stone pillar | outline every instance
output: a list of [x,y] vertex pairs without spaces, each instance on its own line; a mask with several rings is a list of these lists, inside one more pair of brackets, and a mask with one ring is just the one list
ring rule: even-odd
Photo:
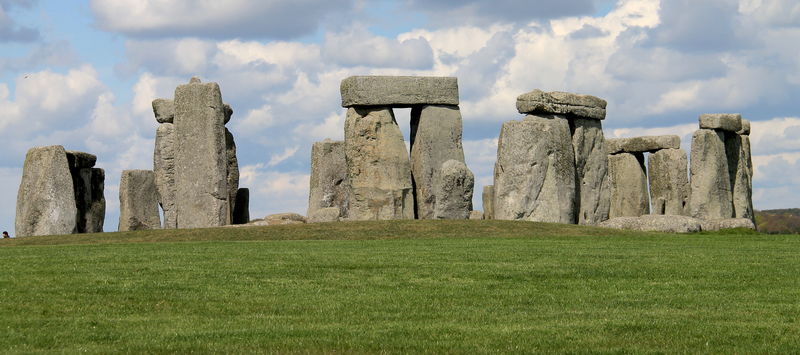
[[339,211],[336,217],[348,217],[350,186],[347,164],[345,154],[345,145],[344,141],[325,140],[325,141],[313,143],[311,157],[311,168],[309,196],[309,202],[307,216],[311,217],[317,211],[324,208],[336,207]]
[[483,207],[484,219],[494,219],[494,205],[493,207],[494,199],[494,185],[488,185],[484,186],[482,194],[482,203]]
[[161,228],[161,223],[158,208],[158,195],[155,184],[155,176],[153,171],[147,170],[124,170],[121,175],[119,190],[120,206],[120,211],[118,231],[125,231],[159,229]]
[[[235,141],[231,132],[226,127],[225,129],[226,158],[227,160],[227,172],[226,179],[228,191],[228,195],[230,214],[230,220],[233,221],[233,214],[236,207],[236,199],[239,188],[239,176],[240,178],[238,163]],[[230,117],[227,112],[233,113],[230,108],[226,103],[226,117]]]
[[103,170],[93,168],[96,163],[97,158],[95,155],[83,152],[73,151],[66,151],[70,172],[72,176],[75,199],[77,211],[76,220],[76,233],[98,233],[103,231],[103,227],[105,215],[104,181],[105,175]]
[[174,117],[176,150],[175,157],[175,168],[177,223],[177,228],[193,228],[229,225],[230,218],[229,199],[230,192],[227,185],[227,173],[228,159],[226,151],[225,132],[224,126],[225,112],[218,83],[201,83],[199,79],[193,78],[189,84],[181,85],[176,88],[174,97],[175,113]]
[[15,233],[17,237],[74,233],[76,229],[77,210],[73,184],[66,153],[62,146],[32,147],[26,154],[21,181],[17,197],[15,225],[16,229]]
[[624,217],[637,217],[643,215],[649,214],[649,201],[648,194],[647,177],[644,164],[644,153],[625,153],[613,154],[608,156],[608,169],[611,186],[611,198],[609,214],[609,218]]
[[345,153],[351,187],[349,207],[349,218],[355,220],[375,220],[414,219],[413,196],[409,158],[404,142],[402,134],[396,122],[391,108],[378,106],[362,107],[357,106],[348,108],[345,125]]
[[576,197],[575,184],[575,161],[571,135],[567,119],[562,115],[528,115],[523,120],[503,122],[498,144],[498,155],[494,171],[494,219],[523,220],[545,222],[568,223],[576,223],[575,206]]
[[649,155],[648,162],[648,175],[650,187],[651,207],[651,213],[662,215],[688,215],[689,209],[689,201],[691,193],[688,178],[688,161],[686,152],[681,149],[663,149]]
[[572,134],[572,143],[575,155],[576,175],[576,191],[577,197],[576,206],[578,223],[582,225],[594,225],[608,219],[610,204],[610,184],[607,173],[608,167],[608,159],[605,148],[605,139],[603,134],[601,121],[595,119],[575,118],[570,120],[570,126]]
[[168,229],[173,229],[177,228],[176,190],[175,172],[175,128],[173,123],[163,123],[158,126],[155,139],[154,162],[154,166],[155,182],[161,207],[164,215],[163,228]]
[[[463,163],[465,162],[462,144],[462,120],[459,107],[454,105],[422,105],[411,108],[411,132],[410,151],[411,167],[415,196],[416,215],[417,219],[425,219],[442,218],[435,216],[437,198],[434,189],[442,164],[449,160],[453,160]],[[464,215],[467,219],[470,209],[454,215]],[[472,191],[473,187],[468,188]]]
[[451,159],[444,162],[438,170],[433,187],[433,194],[436,198],[433,217],[435,219],[469,219],[472,208],[472,202],[474,183],[474,176],[464,163],[461,161]]
[[[732,176],[732,197],[734,208],[734,217],[750,219],[755,223],[755,217],[752,202],[752,179],[753,171],[749,136],[750,130],[750,121],[742,119],[742,129],[734,135],[730,133],[731,139],[735,143],[729,145],[738,146],[738,155],[735,160],[737,164],[736,172]],[[726,152],[729,146],[728,139],[729,133],[726,132]],[[729,157],[728,161],[731,165],[731,154],[727,153]]]
[[233,212],[232,219],[232,224],[244,224],[248,223],[250,219],[249,210],[249,188],[239,188],[236,195],[236,204]]
[[710,129],[699,129],[693,133],[691,159],[691,186],[690,215],[695,218],[706,219],[732,218],[733,214],[733,209],[730,176],[725,148],[725,138],[723,132]]

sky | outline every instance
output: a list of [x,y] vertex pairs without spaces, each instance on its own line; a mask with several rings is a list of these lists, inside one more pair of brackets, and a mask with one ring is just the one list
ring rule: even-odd
[[[521,118],[515,107],[516,96],[534,89],[590,94],[608,100],[607,117],[603,122],[606,138],[677,133],[687,153],[700,113],[740,113],[752,122],[755,209],[800,207],[800,3],[793,0],[490,0],[72,0],[0,0],[0,200],[0,229],[13,233],[16,197],[26,151],[33,146],[57,145],[98,155],[97,167],[105,168],[106,231],[117,230],[119,173],[126,169],[152,169],[156,126],[150,102],[156,98],[172,98],[175,87],[194,76],[220,84],[223,99],[235,109],[228,127],[236,138],[242,186],[250,188],[252,219],[279,212],[306,213],[311,143],[327,138],[342,139],[345,111],[340,105],[339,83],[350,75],[400,75],[457,76],[459,85],[466,163],[476,176],[475,205],[479,210],[482,186],[491,184],[498,136],[502,122]],[[408,141],[409,110],[394,110],[398,121]]]

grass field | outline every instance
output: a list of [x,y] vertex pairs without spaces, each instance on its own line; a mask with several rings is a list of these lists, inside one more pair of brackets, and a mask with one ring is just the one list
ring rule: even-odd
[[0,241],[0,353],[219,352],[328,353],[652,352],[765,353],[800,352],[800,235],[762,235],[744,231],[683,235],[637,233],[562,225],[499,221],[395,221],[167,231],[152,231],[71,236],[35,237]]

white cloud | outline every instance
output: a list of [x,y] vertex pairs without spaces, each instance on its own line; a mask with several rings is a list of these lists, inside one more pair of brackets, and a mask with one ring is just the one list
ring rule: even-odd
[[299,147],[286,147],[284,151],[278,154],[272,154],[268,163],[267,162],[267,167],[273,167],[290,158],[298,151]]
[[433,65],[433,55],[431,47],[427,40],[423,38],[406,38],[402,40],[392,39],[374,35],[364,28],[358,27],[352,27],[349,32],[341,33],[330,33],[326,35],[323,47],[323,57],[327,60],[345,67],[354,67],[359,66],[380,68],[430,69]]

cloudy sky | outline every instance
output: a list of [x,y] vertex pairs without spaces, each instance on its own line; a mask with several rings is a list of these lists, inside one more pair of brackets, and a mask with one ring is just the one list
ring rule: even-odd
[[[0,200],[0,229],[13,231],[16,195],[26,151],[34,146],[59,144],[98,155],[98,166],[106,169],[107,231],[116,230],[118,219],[118,182],[123,169],[151,169],[156,124],[150,104],[155,97],[172,98],[175,86],[194,76],[220,83],[224,100],[235,109],[229,127],[237,139],[243,186],[251,188],[251,217],[286,211],[306,212],[310,147],[315,140],[343,138],[344,109],[340,107],[339,82],[347,76],[368,74],[458,76],[467,162],[476,176],[476,204],[480,206],[480,186],[490,184],[501,122],[521,118],[514,108],[517,95],[536,88],[592,94],[608,100],[608,116],[604,123],[607,138],[654,134],[679,134],[686,149],[700,113],[736,112],[753,121],[754,203],[757,209],[800,207],[800,4],[793,0],[490,0],[80,0],[0,0]],[[396,110],[397,119],[408,138],[409,110]]]

